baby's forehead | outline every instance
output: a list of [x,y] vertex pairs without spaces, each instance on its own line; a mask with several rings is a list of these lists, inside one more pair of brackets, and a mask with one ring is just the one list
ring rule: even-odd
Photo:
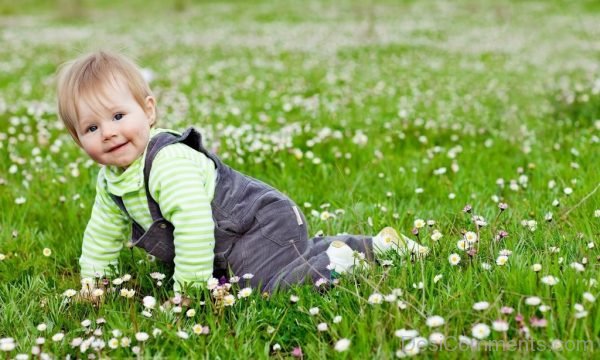
[[104,81],[106,82],[96,84],[89,86],[78,94],[76,104],[79,117],[102,114],[103,112],[110,111],[121,102],[122,102],[132,95],[128,87],[123,82],[117,81]]

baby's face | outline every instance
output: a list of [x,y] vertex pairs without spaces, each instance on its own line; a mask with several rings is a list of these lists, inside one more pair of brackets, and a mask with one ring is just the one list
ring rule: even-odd
[[123,81],[117,81],[112,84],[108,85],[104,95],[94,94],[80,98],[77,104],[78,116],[77,133],[83,150],[95,161],[101,164],[126,168],[143,154],[149,139],[150,128],[155,116],[155,103],[154,98],[150,96],[145,99],[145,103],[143,107],[137,102],[126,85]]

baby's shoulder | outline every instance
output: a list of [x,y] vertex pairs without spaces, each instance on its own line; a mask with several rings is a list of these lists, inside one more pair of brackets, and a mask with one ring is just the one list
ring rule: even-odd
[[167,163],[174,159],[185,159],[190,160],[196,162],[203,162],[209,159],[204,154],[182,143],[174,143],[166,146],[159,151],[156,155],[154,159],[153,164],[162,163]]

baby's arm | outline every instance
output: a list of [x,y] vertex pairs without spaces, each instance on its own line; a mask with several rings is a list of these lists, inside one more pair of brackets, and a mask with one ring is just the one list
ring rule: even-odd
[[103,171],[101,171],[98,176],[95,201],[92,210],[91,216],[84,233],[82,247],[82,252],[79,262],[81,269],[81,278],[94,277],[95,273],[99,273],[103,275],[109,273],[109,265],[117,265],[119,253],[123,246],[123,242],[130,231],[130,222],[128,218],[118,207],[110,197],[104,187]]
[[166,147],[159,152],[154,161],[150,176],[149,185],[151,194],[158,203],[164,218],[174,225],[175,266],[174,277],[174,292],[179,292],[183,283],[205,284],[207,279],[212,276],[214,255],[214,224],[212,216],[211,202],[212,190],[208,188],[215,182],[208,177],[214,177],[214,165],[208,158],[183,144],[174,144]]

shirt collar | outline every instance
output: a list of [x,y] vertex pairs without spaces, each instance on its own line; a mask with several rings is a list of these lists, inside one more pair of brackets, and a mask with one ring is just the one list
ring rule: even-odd
[[[143,154],[134,161],[127,169],[123,170],[115,166],[104,166],[104,179],[105,177],[108,192],[117,196],[122,196],[127,193],[139,191],[144,186],[144,166],[147,149],[147,144]],[[152,128],[150,131],[150,139],[157,133],[165,131],[164,129]]]

